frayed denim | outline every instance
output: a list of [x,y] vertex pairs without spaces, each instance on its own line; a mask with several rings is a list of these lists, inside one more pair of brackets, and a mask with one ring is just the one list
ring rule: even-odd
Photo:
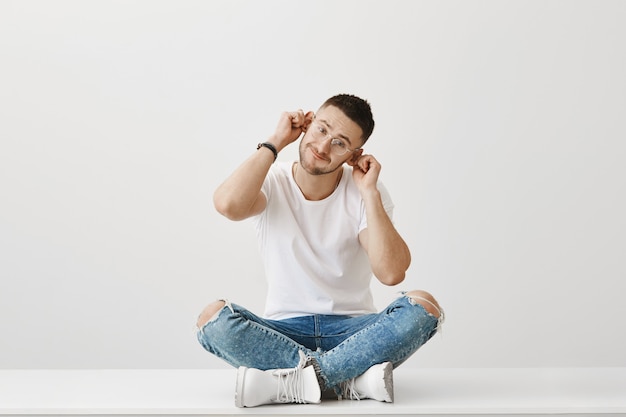
[[235,367],[243,366],[264,370],[296,367],[300,361],[299,351],[303,351],[313,362],[323,383],[323,389],[337,389],[341,383],[361,375],[373,365],[389,361],[393,363],[394,369],[414,353],[437,332],[444,318],[443,312],[438,318],[426,311],[424,307],[411,298],[404,295],[395,300],[382,312],[355,317],[336,315],[313,315],[280,320],[263,319],[242,307],[227,301],[223,308],[197,331],[197,337],[201,345],[207,350]]

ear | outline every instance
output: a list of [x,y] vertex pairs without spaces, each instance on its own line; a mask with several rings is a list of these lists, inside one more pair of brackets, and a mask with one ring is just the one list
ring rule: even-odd
[[363,149],[361,148],[356,150],[352,153],[352,156],[345,162],[350,166],[355,166],[362,155],[363,153]]
[[305,133],[307,131],[314,118],[315,115],[313,111],[308,111],[305,115],[304,121],[302,129]]

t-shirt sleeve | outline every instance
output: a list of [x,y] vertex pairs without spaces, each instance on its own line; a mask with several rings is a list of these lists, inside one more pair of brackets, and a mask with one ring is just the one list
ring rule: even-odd
[[269,200],[271,196],[271,184],[274,179],[275,175],[275,174],[271,168],[270,170],[266,176],[263,183],[260,191],[264,194],[267,200]]
[[[276,177],[275,166],[272,166],[269,171],[265,178],[260,190],[264,195],[267,201],[271,200],[272,192],[272,184],[276,181]],[[266,212],[264,209],[262,212],[251,217],[251,219],[257,230],[260,228],[263,221],[266,217]]]

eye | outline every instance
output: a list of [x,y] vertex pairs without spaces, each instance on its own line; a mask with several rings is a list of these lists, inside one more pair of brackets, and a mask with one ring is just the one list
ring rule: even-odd
[[342,140],[338,139],[334,139],[331,142],[331,144],[332,146],[336,146],[342,149],[345,149],[347,146]]

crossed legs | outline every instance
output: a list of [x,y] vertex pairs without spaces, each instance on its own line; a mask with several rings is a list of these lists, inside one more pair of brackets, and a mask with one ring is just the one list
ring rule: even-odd
[[325,389],[337,388],[342,382],[359,376],[373,365],[391,361],[396,368],[435,334],[444,318],[444,312],[432,295],[425,291],[417,290],[404,293],[384,310],[369,317],[363,327],[356,329],[334,348],[324,351],[307,348],[288,337],[272,321],[260,318],[241,307],[221,300],[209,304],[198,317],[198,339],[205,349],[237,367],[243,366],[261,369],[287,368],[297,366],[300,352],[313,359],[316,364]]

